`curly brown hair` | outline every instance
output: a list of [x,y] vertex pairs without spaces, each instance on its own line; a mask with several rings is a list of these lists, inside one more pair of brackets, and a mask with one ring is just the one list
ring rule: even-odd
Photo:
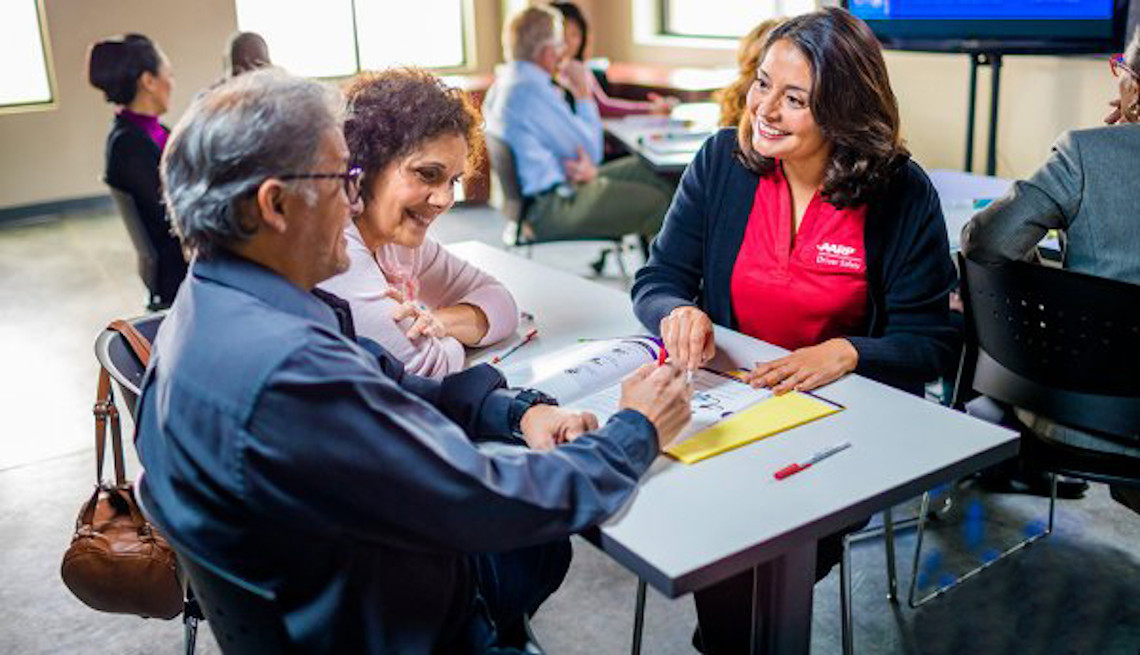
[[466,165],[468,173],[478,168],[483,156],[484,146],[481,115],[465,91],[445,85],[439,77],[419,68],[395,68],[381,71],[362,73],[354,78],[345,89],[347,104],[344,131],[352,165],[363,168],[362,188],[365,200],[377,174],[391,163],[412,153],[429,141],[442,135],[458,135],[465,138],[468,148]]
[[[822,181],[821,195],[836,208],[860,206],[870,201],[883,192],[897,170],[910,156],[901,139],[898,105],[892,90],[880,45],[867,25],[843,9],[829,8],[789,19],[770,31],[764,53],[777,41],[787,40],[808,59],[812,70],[813,86],[809,101],[812,116],[833,150]],[[763,157],[752,148],[751,120],[742,120],[739,126],[737,157],[747,168],[763,176],[771,173],[776,165],[773,159]]]
[[730,85],[715,92],[713,96],[720,108],[719,125],[723,127],[736,127],[746,113],[746,97],[750,87],[755,80],[757,70],[769,32],[780,23],[780,19],[769,19],[760,23],[741,39],[737,49],[738,77]]

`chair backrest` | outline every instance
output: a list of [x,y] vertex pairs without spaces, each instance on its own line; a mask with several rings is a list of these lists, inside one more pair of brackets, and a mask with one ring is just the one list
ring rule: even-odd
[[[97,359],[115,381],[119,390],[119,394],[134,419],[138,395],[145,368],[134,354],[124,336],[115,330],[105,329],[97,338],[95,345],[95,352]],[[132,319],[128,321],[152,344],[166,313],[157,313]]]
[[1079,429],[1140,440],[1140,324],[1140,285],[1133,284],[1022,262],[986,266],[961,256],[967,329],[967,351],[976,350],[976,359],[966,355],[959,382],[970,381],[974,390],[996,399]]
[[485,141],[491,165],[492,183],[498,187],[499,193],[491,195],[501,197],[501,206],[497,207],[506,217],[510,221],[518,223],[523,220],[527,202],[521,191],[517,172],[515,156],[510,146],[503,139],[491,134],[485,134]]
[[293,651],[274,592],[248,582],[211,563],[208,559],[193,552],[171,536],[168,530],[154,520],[145,490],[144,473],[136,486],[136,500],[146,519],[157,527],[175,552],[181,569],[223,653],[259,655],[263,653],[286,653]]
[[159,281],[158,253],[147,232],[134,198],[127,192],[112,186],[108,186],[113,200],[119,211],[137,255],[137,263],[138,273],[152,295],[158,293]]

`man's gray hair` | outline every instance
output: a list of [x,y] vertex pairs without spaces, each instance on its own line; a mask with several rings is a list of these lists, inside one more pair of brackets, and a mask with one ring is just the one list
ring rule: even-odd
[[[291,76],[277,69],[264,69],[236,77],[198,97],[175,127],[160,164],[166,206],[184,248],[202,257],[211,257],[217,250],[247,240],[257,229],[258,222],[254,216],[243,216],[243,208],[263,181],[274,176],[309,173],[319,158],[322,139],[332,130],[340,130],[343,117],[343,99],[339,92],[326,84]],[[296,187],[311,192],[311,187],[300,181]],[[311,194],[306,199],[311,205],[314,199]]]
[[504,47],[504,56],[509,61],[536,61],[540,55],[543,47],[562,40],[563,21],[562,16],[557,10],[546,6],[532,6],[517,13],[505,24],[502,38]]

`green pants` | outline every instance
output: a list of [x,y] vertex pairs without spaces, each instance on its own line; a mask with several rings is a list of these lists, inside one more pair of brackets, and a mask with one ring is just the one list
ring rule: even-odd
[[599,166],[597,177],[590,183],[573,186],[573,193],[548,192],[536,197],[526,214],[527,221],[534,230],[534,238],[539,241],[584,238],[618,238],[632,233],[650,238],[658,232],[675,190],[673,186],[662,178],[636,157],[627,156]]

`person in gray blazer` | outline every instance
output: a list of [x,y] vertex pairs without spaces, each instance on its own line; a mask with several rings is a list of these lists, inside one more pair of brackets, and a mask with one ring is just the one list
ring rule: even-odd
[[[1134,239],[1140,220],[1136,210],[1136,198],[1140,196],[1140,179],[1135,174],[1135,165],[1140,156],[1140,29],[1129,42],[1125,52],[1110,58],[1111,71],[1118,80],[1119,97],[1110,101],[1111,112],[1105,117],[1106,126],[1069,131],[1061,135],[1054,145],[1050,157],[1029,179],[1016,182],[1005,196],[990,204],[964,227],[961,239],[963,253],[978,262],[994,263],[1031,257],[1037,244],[1050,228],[1061,230],[1065,237],[1064,268],[1083,273],[1140,284],[1140,251]],[[1056,425],[1022,410],[1016,410],[1019,421],[1058,440],[1132,457],[1140,457],[1140,444],[1110,441]],[[1113,488],[1113,497],[1140,513],[1140,495],[1134,490]]]

